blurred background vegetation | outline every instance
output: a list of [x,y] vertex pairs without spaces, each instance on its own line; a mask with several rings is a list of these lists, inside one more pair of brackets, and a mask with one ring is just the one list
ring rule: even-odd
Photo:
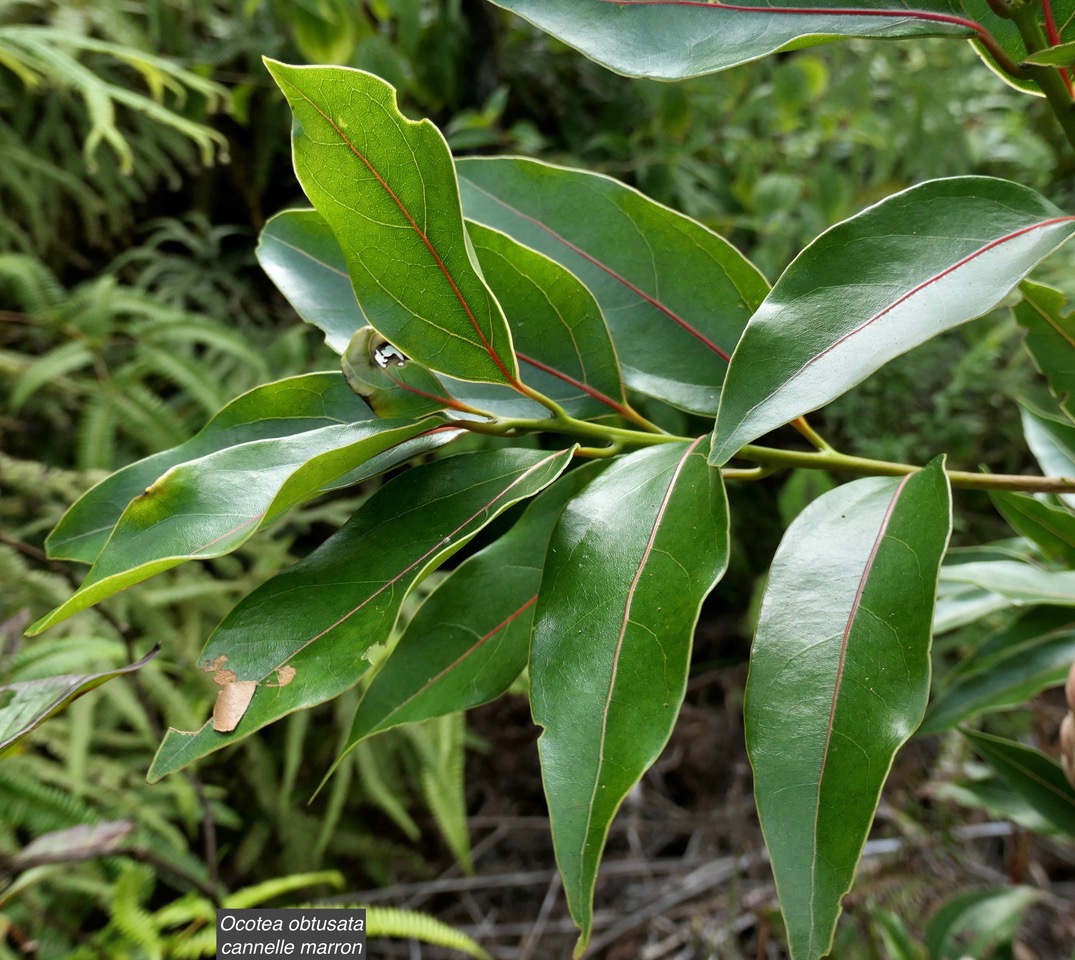
[[[669,85],[620,79],[481,0],[141,0],[0,0],[0,584],[0,683],[117,667],[163,642],[163,655],[133,678],[109,683],[42,727],[0,765],[0,957],[211,956],[202,933],[214,903],[240,889],[255,903],[289,890],[326,893],[324,869],[342,870],[349,889],[427,878],[453,860],[469,868],[463,771],[465,729],[458,719],[384,736],[352,753],[312,806],[307,804],[350,724],[351,698],[296,716],[154,788],[143,780],[164,726],[198,727],[212,707],[212,682],[193,667],[206,635],[239,597],[305,552],[348,516],[366,489],[310,505],[233,556],[173,571],[33,642],[21,639],[21,625],[63,600],[82,573],[44,559],[43,537],[75,497],[112,469],[187,439],[226,401],[263,381],[339,364],[261,275],[253,256],[257,232],[273,212],[303,202],[290,167],[289,113],[259,59],[348,64],[375,72],[397,86],[405,112],[435,119],[457,152],[515,152],[610,173],[731,238],[773,279],[813,235],[886,195],[923,179],[975,172],[1022,181],[1062,204],[1071,200],[1071,170],[1042,105],[1007,89],[962,42],[850,43],[775,57],[714,77]],[[923,462],[942,450],[961,468],[1026,469],[1017,414],[1005,396],[1030,376],[1011,318],[1000,310],[971,335],[947,335],[899,361],[818,416],[818,427],[841,447],[863,455]],[[702,665],[743,659],[750,597],[785,524],[810,494],[809,484],[774,482],[733,491],[744,541],[719,595],[721,639],[698,647]],[[119,854],[21,869],[19,852],[48,832],[106,820],[132,824]],[[979,540],[1000,534],[986,503],[970,500],[957,535]]]

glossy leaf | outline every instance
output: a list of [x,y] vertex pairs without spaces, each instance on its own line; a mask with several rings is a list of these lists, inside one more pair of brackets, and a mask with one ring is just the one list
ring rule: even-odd
[[1069,418],[1075,420],[1075,318],[1067,309],[1067,296],[1063,291],[1027,280],[1020,285],[1023,298],[1014,310],[1017,321],[1026,331],[1025,346],[1049,384],[1050,389]]
[[492,0],[609,68],[627,76],[672,80],[709,74],[783,50],[840,37],[889,38],[944,35],[963,38],[972,35],[974,24],[956,14],[955,5],[935,1],[915,4],[914,11],[896,5],[879,8],[859,1],[838,5],[799,2],[782,5],[709,3],[704,0]]
[[830,949],[842,898],[850,887],[893,757],[922,720],[929,692],[931,621],[938,571],[950,531],[950,497],[942,462],[936,459],[924,470],[903,478],[866,478],[840,487],[815,500],[787,531],[774,559],[752,650],[745,705],[747,747],[754,770],[756,799],[793,954],[796,960],[823,957]]
[[990,614],[1011,606],[1006,599],[990,592],[970,585],[943,582],[939,585],[937,602],[934,615],[933,635],[940,635],[981,619]]
[[1039,547],[1047,557],[1070,566],[1075,566],[1075,517],[1068,511],[1028,495],[995,491],[990,494],[994,505],[1015,531]]
[[471,222],[467,227],[486,281],[506,312],[526,383],[560,403],[573,416],[583,419],[624,412],[627,405],[617,356],[601,310],[591,293],[570,271],[547,257],[486,226]]
[[186,561],[221,556],[237,548],[262,527],[328,483],[393,446],[436,428],[428,422],[372,420],[318,428],[297,435],[241,444],[171,468],[128,505],[79,590],[61,606],[34,624],[28,632],[32,635],[132,585]]
[[1024,58],[1026,63],[1043,66],[1064,67],[1075,65],[1075,42],[1067,42],[1032,53]]
[[963,671],[935,698],[919,731],[923,735],[952,728],[984,712],[1015,707],[1025,703],[1044,689],[1063,685],[1070,665],[1075,659],[1075,615],[1066,608],[1043,607],[1035,609],[995,636],[973,653],[967,670]]
[[508,533],[460,565],[434,591],[411,620],[392,653],[368,687],[354,719],[344,753],[366,737],[400,724],[416,722],[477,706],[502,695],[525,667],[528,659],[535,605],[549,539],[565,504],[596,476],[605,464],[593,463],[564,475],[540,495]]
[[963,960],[970,957],[1000,957],[1005,955],[998,947],[1011,943],[1026,910],[1044,895],[1041,891],[1025,886],[1012,886],[977,890],[957,895],[942,906],[931,920],[926,933],[926,944],[931,960]]
[[466,217],[497,230],[559,262],[583,281],[597,299],[609,326],[627,385],[689,411],[714,415],[728,359],[748,319],[768,291],[767,284],[756,268],[725,240],[693,220],[655,202],[623,184],[605,176],[520,158],[468,158],[456,162]]
[[435,374],[402,354],[370,326],[365,326],[355,333],[341,359],[343,373],[351,389],[365,400],[379,417],[389,418],[398,417],[416,418],[457,406],[456,402]]
[[[257,681],[254,699],[233,733],[217,733],[209,721],[197,732],[168,731],[149,773],[153,781],[245,736],[291,712],[328,700],[354,685],[370,666],[364,655],[372,645],[386,642],[402,603],[413,585],[467,542],[476,533],[510,505],[535,494],[557,478],[569,461],[574,448],[554,453],[511,449],[460,455],[417,467],[392,480],[365,502],[346,525],[309,556],[252,592],[221,622],[202,654],[203,667],[225,666],[237,682]],[[295,671],[285,685],[274,677],[283,666]]]
[[466,239],[452,159],[442,135],[430,121],[411,122],[398,111],[395,90],[378,76],[341,67],[297,67],[266,60],[268,68],[286,96],[294,114],[293,143],[296,172],[308,197],[331,227],[344,255],[357,299],[370,324],[409,356],[432,369],[460,379],[510,384],[519,376],[509,331],[499,305],[483,282]]
[[1058,828],[1070,836],[1075,837],[1075,788],[1067,780],[1059,764],[1039,751],[1010,740],[962,728],[962,733],[971,743],[976,751],[993,767],[1008,786],[1027,801],[1036,810]]
[[358,304],[342,251],[334,233],[323,217],[315,210],[300,209],[284,211],[270,218],[261,232],[256,252],[258,262],[302,319],[323,331],[326,345],[338,354],[342,354],[355,333],[368,323]]
[[111,679],[138,670],[156,657],[160,650],[159,645],[139,660],[126,666],[93,674],[78,674],[55,676],[0,685],[0,753],[73,701]]
[[[1061,51],[1065,41],[1075,40],[1075,2],[1071,0],[1049,0],[1049,3],[1035,8],[1036,18],[1051,47],[1027,57],[1027,46],[1014,19],[998,17],[987,8],[976,10],[973,15],[995,39],[998,47],[1015,63],[1041,63],[1041,58],[1048,60],[1051,51]],[[1041,92],[1039,85],[1029,74],[1016,78],[1002,70],[997,70],[998,75],[1007,83],[1017,89],[1040,96]],[[976,37],[974,44],[980,54],[989,63],[995,65],[997,60]],[[1048,29],[1048,22],[1041,12],[1047,7],[1051,15],[1052,31]],[[1063,64],[1056,63],[1055,58],[1063,58],[1063,53],[1053,54],[1054,61],[1051,65],[1063,68]]]
[[722,465],[743,446],[773,429],[840,396],[890,360],[950,328],[977,317],[995,307],[1037,262],[1075,233],[1075,221],[1026,187],[993,178],[962,177],[928,182],[888,198],[822,234],[793,261],[749,323],[731,361],[719,410],[711,462]]
[[340,373],[315,373],[290,378],[257,387],[229,403],[194,437],[185,443],[134,463],[111,475],[82,496],[67,512],[46,541],[50,557],[93,563],[127,505],[171,467],[244,443],[291,436],[327,426],[372,419],[373,413],[349,388]]
[[610,823],[622,801],[666,744],[685,693],[692,635],[702,600],[721,576],[727,563],[728,524],[727,505],[720,474],[707,467],[703,441],[655,446],[618,459],[565,508],[552,536],[539,591],[531,653],[531,698],[534,718],[544,729],[538,744],[556,854],[571,914],[582,931],[576,952],[583,950],[591,931],[594,882]]
[[[1023,404],[1020,410],[1025,441],[1043,473],[1048,476],[1075,478],[1075,426],[1064,419],[1049,416]],[[1075,494],[1061,494],[1060,499],[1070,507],[1075,508]]]
[[1014,605],[1043,604],[1075,606],[1075,571],[1066,570],[1062,571],[1047,570],[1033,564],[1009,560],[962,564],[954,567],[946,566],[942,571],[942,578],[945,582],[966,584],[998,594]]

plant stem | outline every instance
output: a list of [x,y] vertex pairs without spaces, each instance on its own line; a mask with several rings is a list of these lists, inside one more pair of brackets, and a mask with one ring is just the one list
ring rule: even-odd
[[[1040,87],[1071,146],[1075,149],[1075,107],[1071,94],[1060,72],[1052,68],[1026,64],[1027,73]],[[1028,53],[1033,53],[1047,49],[1050,45],[1038,20],[1036,4],[1026,2],[1012,5],[1010,15],[1018,30]]]
[[[738,452],[737,457],[770,466],[845,471],[868,476],[901,476],[916,472],[923,468],[910,464],[877,460],[838,453],[834,451],[802,452],[747,445]],[[1017,491],[1037,493],[1075,493],[1075,477],[1042,477],[981,473],[947,470],[947,476],[954,487],[969,489]]]
[[[691,442],[692,438],[666,434],[654,434],[580,421],[565,414],[559,417],[544,420],[502,419],[491,422],[455,421],[456,425],[476,433],[500,437],[515,436],[531,432],[551,432],[584,439],[602,441],[606,446],[584,446],[579,453],[591,457],[609,457],[625,448],[676,442]],[[905,476],[923,468],[913,464],[878,460],[839,453],[830,447],[813,451],[798,451],[747,445],[738,451],[735,458],[752,461],[765,469],[724,468],[721,474],[727,479],[758,480],[781,468],[819,469],[848,472],[864,476]],[[946,470],[947,476],[954,487],[969,489],[1018,491],[1036,493],[1075,493],[1075,477],[1043,477]]]

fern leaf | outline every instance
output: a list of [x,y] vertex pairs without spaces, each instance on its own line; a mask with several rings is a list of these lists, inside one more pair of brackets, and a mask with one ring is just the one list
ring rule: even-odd
[[405,730],[418,747],[422,762],[420,778],[424,798],[450,850],[464,872],[468,875],[474,873],[466,817],[465,794],[465,719],[462,712],[409,726]]
[[489,954],[467,935],[427,914],[419,912],[379,906],[367,906],[366,911],[367,937],[378,937],[406,938],[459,951],[478,960],[492,960]]
[[388,815],[413,843],[421,837],[421,830],[407,812],[404,804],[400,799],[399,791],[388,786],[385,781],[378,758],[382,755],[381,751],[373,749],[370,743],[376,743],[380,745],[381,741],[368,741],[359,744],[354,753],[358,767],[363,790],[369,800]]
[[323,871],[310,873],[290,875],[273,879],[262,883],[237,890],[223,901],[223,906],[228,909],[244,909],[277,898],[300,889],[324,884],[340,888],[344,883],[344,877],[337,871]]

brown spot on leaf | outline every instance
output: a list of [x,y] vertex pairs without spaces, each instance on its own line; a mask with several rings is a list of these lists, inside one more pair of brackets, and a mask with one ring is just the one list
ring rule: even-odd
[[277,683],[267,683],[266,686],[282,687],[288,685],[294,678],[296,674],[296,668],[286,664],[276,668],[277,678]]
[[[229,732],[235,729],[245,713],[257,687],[257,681],[222,681],[217,674],[216,682],[222,683],[213,712],[213,729],[218,732]],[[219,671],[225,673],[235,676],[231,671]]]

